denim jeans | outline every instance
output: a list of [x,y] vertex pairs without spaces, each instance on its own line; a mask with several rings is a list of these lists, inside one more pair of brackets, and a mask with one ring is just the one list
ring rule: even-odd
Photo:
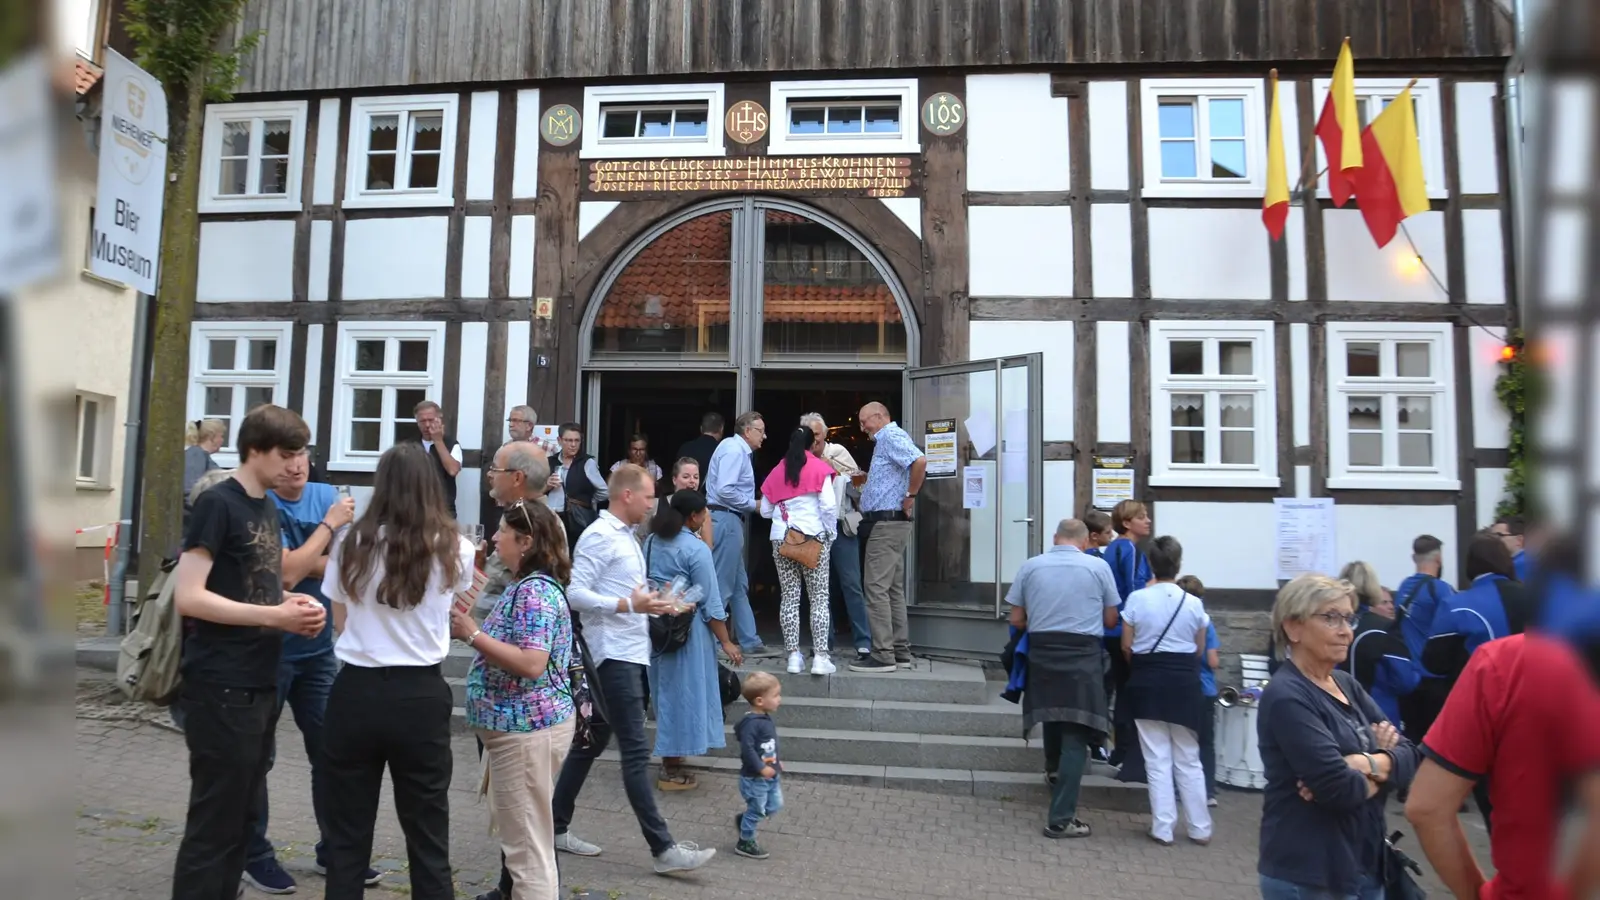
[[648,694],[646,666],[620,660],[606,660],[598,666],[599,688],[609,720],[603,722],[593,718],[595,740],[588,750],[574,748],[566,758],[557,781],[552,801],[555,834],[566,834],[574,814],[576,801],[594,761],[605,749],[614,733],[617,739],[625,792],[652,854],[659,856],[675,843],[655,802],[654,788],[649,772],[650,747],[645,729],[645,704]]
[[740,793],[747,803],[747,808],[740,820],[740,835],[742,840],[753,840],[759,823],[780,811],[783,806],[781,786],[779,778],[748,777],[741,775],[739,782]]
[[189,681],[184,684],[179,699],[189,757],[190,793],[185,831],[175,857],[172,895],[175,900],[210,900],[235,896],[245,865],[250,829],[260,797],[277,717],[274,691],[230,688]]
[[1260,879],[1261,897],[1265,900],[1383,900],[1385,892],[1383,886],[1377,882],[1376,878],[1369,876],[1364,886],[1356,893],[1340,893],[1317,888],[1304,887],[1285,881],[1262,875]]
[[712,510],[713,540],[712,555],[718,583],[728,614],[735,641],[747,652],[762,647],[748,595],[748,579],[746,565],[745,520],[735,514],[719,510]]
[[[280,662],[277,707],[280,714],[286,702],[290,706],[297,726],[301,732],[311,772],[311,788],[313,811],[319,827],[319,838],[325,833],[324,798],[322,754],[322,733],[328,696],[340,668],[337,659],[331,651],[310,657]],[[260,815],[252,820],[252,835],[247,854],[247,864],[252,864],[274,857],[274,848],[267,836],[269,812],[266,778],[261,785],[258,804]],[[275,761],[275,742],[268,755],[266,767],[269,772]],[[324,856],[325,844],[321,839],[314,848],[319,861]]]
[[861,576],[861,554],[858,535],[845,536],[841,531],[834,541],[830,562],[833,590],[843,597],[852,633],[852,647],[859,651],[864,648],[870,651],[871,637]]

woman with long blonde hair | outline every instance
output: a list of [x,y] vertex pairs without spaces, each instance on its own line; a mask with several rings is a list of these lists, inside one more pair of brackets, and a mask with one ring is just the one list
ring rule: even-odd
[[449,859],[449,793],[453,761],[450,724],[453,698],[440,668],[450,649],[450,618],[456,594],[471,586],[475,549],[451,516],[433,464],[418,444],[392,446],[379,460],[370,504],[330,552],[323,584],[339,634],[334,651],[343,664],[328,697],[324,736],[327,860],[326,900],[362,900],[383,774],[388,767],[410,862],[411,895],[419,900],[444,900],[455,897]]

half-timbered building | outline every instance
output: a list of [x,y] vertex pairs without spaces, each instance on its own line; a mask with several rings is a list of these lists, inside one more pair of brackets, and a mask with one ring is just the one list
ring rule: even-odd
[[[957,655],[993,655],[1003,643],[1001,600],[1010,572],[1047,544],[1055,521],[1126,491],[1150,503],[1158,532],[1178,536],[1212,606],[1257,622],[1278,585],[1276,499],[1333,498],[1337,560],[1368,559],[1392,585],[1408,574],[1410,539],[1422,532],[1443,537],[1448,571],[1468,534],[1491,518],[1505,479],[1509,422],[1493,393],[1500,348],[1514,308],[1503,76],[1513,26],[1494,0],[496,0],[250,0],[239,33],[261,32],[234,102],[206,108],[198,290],[188,414],[238,421],[255,402],[282,402],[306,415],[327,477],[363,490],[383,449],[412,433],[415,402],[438,400],[468,459],[460,478],[461,518],[492,517],[480,472],[505,437],[506,410],[528,402],[543,423],[582,422],[590,451],[608,465],[640,431],[663,466],[707,411],[765,413],[769,438],[757,469],[775,465],[787,426],[818,410],[861,460],[870,454],[852,419],[864,401],[883,400],[908,431],[937,445],[937,473],[921,497],[910,570],[913,642]],[[1412,80],[1431,207],[1379,250],[1354,207],[1337,208],[1315,187],[1296,200],[1283,241],[1271,242],[1261,223],[1270,68],[1279,70],[1292,182],[1323,167],[1311,137],[1341,40],[1351,37],[1363,120],[1374,116]],[[772,578],[764,543],[754,543],[752,579]]]

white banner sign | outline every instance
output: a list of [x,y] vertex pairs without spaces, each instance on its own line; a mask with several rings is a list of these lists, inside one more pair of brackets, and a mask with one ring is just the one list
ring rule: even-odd
[[103,84],[97,195],[90,256],[90,272],[129,285],[146,294],[156,293],[166,170],[168,116],[164,90],[157,80],[114,51],[107,48]]
[[63,258],[55,193],[57,189],[55,137],[56,125],[51,113],[49,62],[42,52],[34,52],[0,71],[0,296],[59,274]]

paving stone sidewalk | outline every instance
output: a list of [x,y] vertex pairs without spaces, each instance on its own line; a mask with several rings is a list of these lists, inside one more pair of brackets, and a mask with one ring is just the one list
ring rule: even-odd
[[[675,838],[719,849],[717,858],[699,874],[674,878],[658,877],[624,796],[616,763],[598,762],[580,800],[574,832],[607,848],[598,859],[561,857],[564,897],[612,900],[690,898],[705,900],[825,900],[857,896],[1050,898],[1075,897],[1203,900],[1257,896],[1255,871],[1260,795],[1226,792],[1216,813],[1216,838],[1210,847],[1161,847],[1148,840],[1146,814],[1090,809],[1080,815],[1096,828],[1090,839],[1054,842],[1039,834],[1044,810],[1038,802],[948,796],[790,779],[784,784],[786,807],[761,834],[773,856],[760,862],[734,856],[732,814],[742,808],[735,777],[707,772],[695,791],[657,795]],[[76,747],[79,760],[76,860],[78,896],[83,900],[163,900],[170,895],[171,866],[183,823],[188,786],[183,738],[161,718],[105,702],[103,674],[80,670]],[[284,864],[301,882],[297,897],[322,898],[322,879],[309,871],[316,833],[309,797],[309,772],[299,734],[285,716],[271,780],[271,833]],[[473,738],[458,735],[452,805],[452,854],[459,896],[471,898],[494,883],[499,849],[487,833],[487,812],[474,795],[478,766]],[[375,865],[387,871],[384,887],[366,893],[373,900],[400,900],[410,895],[404,870],[405,847],[386,786],[378,824]],[[1466,823],[1481,859],[1487,860],[1486,838],[1474,814]],[[1443,892],[1429,871],[1426,886],[1434,897]],[[1396,806],[1391,827],[1405,827]]]

